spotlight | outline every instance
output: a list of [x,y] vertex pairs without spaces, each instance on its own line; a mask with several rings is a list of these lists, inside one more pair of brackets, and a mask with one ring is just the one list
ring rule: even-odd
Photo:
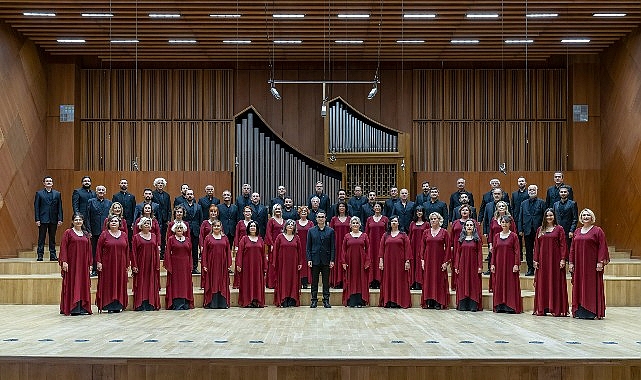
[[276,100],[280,100],[281,98],[281,96],[276,88],[272,85],[270,91],[273,96]]
[[326,117],[327,111],[327,103],[328,99],[326,98],[325,97],[322,101],[321,108],[321,117]]

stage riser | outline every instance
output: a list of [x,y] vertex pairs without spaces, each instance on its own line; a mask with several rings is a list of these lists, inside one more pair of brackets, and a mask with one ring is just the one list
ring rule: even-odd
[[151,359],[95,359],[7,358],[0,361],[0,377],[4,380],[63,379],[92,379],[132,380],[188,378],[194,380],[216,379],[221,380],[254,379],[286,380],[293,379],[352,380],[381,380],[385,379],[402,380],[440,380],[463,379],[486,380],[538,380],[543,379],[566,380],[635,380],[641,377],[641,362],[632,360],[606,361],[561,360],[525,362],[521,360],[494,360],[490,363],[482,360],[399,360],[395,362],[388,360],[338,360],[333,359],[317,360],[266,360],[238,359],[234,360],[192,359],[157,360]]

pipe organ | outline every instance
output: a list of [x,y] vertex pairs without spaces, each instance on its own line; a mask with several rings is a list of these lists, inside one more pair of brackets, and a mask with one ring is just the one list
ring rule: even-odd
[[286,186],[288,196],[292,197],[295,206],[307,204],[307,197],[313,193],[315,184],[319,179],[324,185],[324,190],[333,201],[342,181],[342,173],[308,157],[297,151],[284,142],[279,136],[272,131],[254,109],[250,107],[236,117],[236,130],[235,145],[236,149],[235,178],[235,193],[240,195],[243,182],[252,185],[252,191],[261,194],[261,202],[268,205],[270,199],[276,196],[278,185]]

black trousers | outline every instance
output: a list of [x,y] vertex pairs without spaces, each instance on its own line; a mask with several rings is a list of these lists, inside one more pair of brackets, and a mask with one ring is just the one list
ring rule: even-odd
[[164,257],[164,255],[166,247],[166,240],[167,228],[167,224],[168,223],[164,222],[160,224],[161,239],[160,248],[161,256]]
[[319,264],[317,265],[312,265],[311,272],[312,277],[311,290],[311,300],[318,300],[317,292],[318,294],[319,275],[322,275],[323,288],[322,289],[323,301],[329,301],[330,297],[330,289],[329,282],[330,268],[328,264]]
[[95,272],[97,271],[97,267],[96,256],[97,245],[100,235],[93,235],[91,236],[92,254],[93,259],[92,264],[92,271]]
[[49,247],[50,257],[56,256],[56,240],[55,242],[57,227],[57,222],[49,223],[43,223],[41,222],[38,228],[38,242],[37,253],[38,257],[42,257],[44,253],[44,245],[47,232],[49,235]]
[[195,236],[192,233],[191,237],[192,249],[193,269],[197,269],[198,268],[199,260],[199,238]]
[[536,236],[536,232],[531,233],[533,234],[525,235],[523,236],[525,245],[526,257],[527,267],[528,265],[528,270],[534,270],[533,260],[533,256],[534,244]]

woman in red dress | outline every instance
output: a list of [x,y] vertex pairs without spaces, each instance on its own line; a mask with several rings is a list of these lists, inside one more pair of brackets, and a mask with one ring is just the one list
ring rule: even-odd
[[420,205],[415,208],[415,214],[413,220],[410,224],[409,229],[409,236],[412,248],[411,250],[412,254],[412,268],[410,268],[411,278],[412,284],[411,289],[416,290],[422,289],[423,275],[423,271],[420,265],[421,261],[421,244],[424,231],[429,228],[423,206]]
[[275,281],[274,302],[275,306],[286,307],[299,306],[300,302],[300,278],[299,271],[302,269],[304,261],[301,261],[301,251],[305,250],[301,244],[299,237],[296,234],[296,222],[289,218],[284,224],[283,232],[276,236],[271,254],[275,271]]
[[511,228],[514,222],[510,215],[504,215],[500,217],[500,224],[502,231],[494,235],[493,246],[493,253],[491,258],[490,267],[494,282],[493,287],[493,311],[500,313],[522,313],[523,309],[522,302],[519,273],[520,267],[520,249],[518,236]]
[[60,313],[66,315],[83,315],[92,314],[90,290],[91,284],[90,279],[88,274],[91,270],[92,258],[91,246],[89,238],[89,234],[84,225],[84,217],[80,214],[74,214],[72,221],[72,227],[66,230],[63,235],[60,247],[59,263],[61,267],[62,285],[60,307]]
[[[511,215],[508,209],[508,205],[505,201],[500,201],[496,203],[495,209],[494,216],[490,221],[490,229],[489,234],[487,238],[488,248],[488,270],[490,278],[489,279],[489,291],[493,293],[493,274],[490,269],[491,261],[492,260],[493,244],[495,237],[498,234],[502,231],[502,227],[500,221],[503,215]],[[510,225],[510,231],[517,233],[517,227],[515,222],[513,218]]]
[[273,246],[277,237],[283,232],[285,222],[282,216],[282,206],[276,202],[272,208],[272,216],[267,223],[265,238],[265,243],[268,247],[267,264],[267,275],[266,282],[267,288],[274,289],[276,280],[275,264],[272,256],[273,254]]
[[379,260],[380,252],[379,252],[381,240],[386,231],[388,223],[388,218],[382,214],[383,207],[381,203],[377,202],[373,205],[374,215],[367,219],[365,231],[369,238],[371,243],[370,253],[370,262],[374,263],[369,272],[370,289],[379,289],[382,276],[382,272],[377,264]]
[[[350,231],[350,218],[347,211],[348,207],[346,203],[341,201],[336,205],[337,215],[332,217],[329,226],[334,230],[335,236],[335,258],[337,263],[340,263],[343,259],[343,246],[342,244],[344,236]],[[340,290],[343,286],[344,272],[340,266],[336,265],[330,269],[330,286]]]
[[564,227],[557,224],[556,218],[552,208],[548,208],[545,212],[542,225],[538,230],[536,236],[533,255],[535,271],[535,282],[534,315],[542,316],[549,313],[555,316],[567,316],[569,311],[566,275],[566,264],[568,257]]
[[185,233],[187,227],[185,222],[177,221],[172,227],[172,235],[167,242],[164,264],[167,271],[167,281],[165,301],[167,310],[186,310],[194,308],[193,283],[192,280],[192,259],[191,249],[192,247],[191,240],[185,237]]
[[109,228],[108,224],[111,217],[116,215],[120,220],[120,224],[119,229],[127,234],[127,226],[126,221],[123,216],[123,209],[121,203],[117,202],[113,202],[110,207],[108,215],[105,219],[103,225],[103,231]]
[[451,261],[451,248],[450,238],[447,230],[440,227],[443,223],[443,216],[436,212],[432,212],[429,216],[430,227],[423,232],[421,243],[422,248],[419,254],[419,263],[420,267],[423,271],[421,305],[424,308],[437,309],[447,309],[450,301],[450,296],[448,286],[448,275],[447,268]]
[[234,262],[234,273],[233,288],[238,289],[240,282],[240,277],[239,273],[237,269],[237,254],[240,242],[247,233],[246,233],[248,225],[252,220],[252,209],[248,206],[244,206],[243,213],[244,219],[239,221],[236,225],[235,229],[234,242],[234,250],[236,254],[236,259]]
[[457,275],[456,301],[457,305],[457,310],[468,311],[477,311],[482,310],[482,285],[481,274],[483,269],[482,242],[478,234],[477,223],[470,219],[465,222],[463,230],[458,238],[458,243],[457,250],[454,257],[454,269]]
[[97,246],[96,257],[98,276],[98,283],[96,297],[96,305],[100,311],[107,311],[110,313],[117,313],[125,309],[128,304],[128,294],[127,289],[129,260],[129,254],[127,233],[119,229],[121,225],[121,219],[117,216],[112,216],[108,218],[108,229],[102,232],[99,238]]
[[236,267],[240,276],[238,302],[240,307],[264,307],[265,303],[265,265],[264,244],[263,240],[259,235],[257,222],[251,220],[247,226],[246,235],[240,241],[236,258]]
[[345,272],[342,302],[344,306],[355,307],[360,308],[369,304],[369,273],[371,263],[369,254],[370,246],[369,238],[366,233],[361,231],[361,221],[357,216],[353,216],[350,220],[350,225],[351,231],[345,235],[342,242],[343,260],[339,262],[341,269]]
[[379,259],[379,268],[382,272],[381,288],[379,305],[388,308],[406,308],[411,307],[410,280],[410,267],[411,257],[409,236],[399,230],[399,221],[397,216],[394,215],[389,218],[389,227],[388,231],[382,238],[380,242]]
[[229,270],[232,264],[232,259],[230,245],[227,237],[222,231],[222,222],[216,219],[212,224],[212,230],[210,234],[205,237],[201,260],[201,265],[203,269],[203,274],[206,274],[204,285],[204,307],[212,309],[224,309],[229,308],[230,303],[229,276]]
[[141,230],[139,226],[139,223],[142,217],[146,217],[151,219],[152,221],[151,233],[153,233],[156,239],[158,247],[160,245],[160,241],[161,237],[160,232],[160,227],[153,213],[152,206],[151,204],[145,204],[142,211],[141,215],[135,222],[133,228],[133,232],[134,236],[140,232]]
[[573,275],[572,300],[572,314],[574,318],[587,319],[602,319],[605,315],[606,306],[603,279],[604,268],[610,261],[605,234],[601,228],[595,225],[596,218],[593,211],[586,208],[579,213],[582,227],[577,229],[574,234],[570,250],[569,263],[569,270]]
[[[298,209],[299,218],[296,222],[296,233],[300,240],[302,249],[301,252],[301,261],[306,264],[306,252],[307,236],[308,232],[314,225],[313,221],[306,219],[309,214],[309,210],[307,206],[300,206]],[[302,288],[307,289],[309,285],[311,278],[311,269],[308,265],[304,265],[299,272],[301,280]]]
[[173,236],[172,228],[175,223],[181,222],[185,224],[186,228],[184,234],[186,238],[190,239],[190,231],[189,222],[182,220],[185,214],[185,210],[183,206],[179,204],[179,205],[175,206],[173,212],[173,220],[168,222],[167,233],[166,239],[168,240],[170,236]]
[[159,310],[161,305],[159,296],[160,280],[160,261],[159,248],[156,237],[151,231],[152,220],[147,217],[140,217],[138,225],[140,232],[134,235],[132,241],[132,252],[131,263],[133,278],[134,310],[139,311],[144,311]]
[[[210,217],[201,223],[199,234],[199,245],[201,252],[201,257],[204,246],[204,242],[205,238],[211,234],[213,223],[219,219],[219,211],[217,205],[211,204],[208,211]],[[200,287],[203,288],[206,281],[206,273],[201,272],[201,280]],[[224,231],[221,232],[224,234]],[[202,262],[202,256],[201,259]]]

